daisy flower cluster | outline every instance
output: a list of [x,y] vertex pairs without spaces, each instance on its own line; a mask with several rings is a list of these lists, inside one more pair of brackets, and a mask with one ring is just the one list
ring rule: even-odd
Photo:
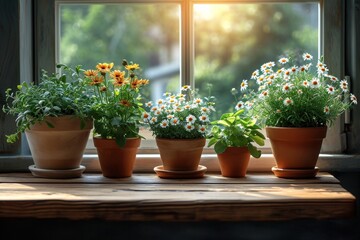
[[[248,109],[260,120],[267,126],[290,127],[314,127],[327,125],[331,125],[336,119],[341,114],[353,104],[357,104],[357,100],[356,96],[349,92],[349,83],[345,80],[341,80],[330,74],[328,66],[321,59],[314,63],[313,56],[307,52],[301,55],[301,61],[295,62],[290,58],[286,57],[282,57],[276,62],[268,62],[261,65],[260,69],[255,70],[252,74],[250,80],[243,80],[240,84],[240,93],[250,99],[246,102],[239,100],[235,106],[236,110],[244,108]],[[252,90],[248,87],[252,83]],[[232,89],[233,93],[239,91]]]
[[169,93],[165,93],[163,99],[159,99],[154,103],[149,101],[145,104],[147,111],[142,113],[142,118],[144,123],[149,125],[155,136],[160,138],[181,139],[193,139],[206,137],[208,126],[210,123],[210,114],[215,111],[213,102],[212,101],[213,97],[205,98],[198,98],[194,97],[195,93],[191,90],[190,86],[186,85],[182,87],[182,93],[176,95]]
[[93,100],[93,105],[91,106],[92,116],[94,119],[94,131],[95,135],[99,135],[103,138],[114,138],[120,146],[124,145],[127,138],[138,137],[141,115],[143,111],[141,107],[141,99],[140,90],[143,86],[148,84],[150,80],[138,78],[137,72],[141,67],[137,64],[123,60],[122,64],[123,70],[119,69],[114,69],[114,63],[101,63],[97,64],[95,69],[91,69],[84,71],[85,80],[89,84]]

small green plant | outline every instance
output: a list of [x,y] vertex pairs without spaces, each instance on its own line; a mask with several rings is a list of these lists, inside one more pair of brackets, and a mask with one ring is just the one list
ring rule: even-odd
[[182,86],[182,91],[188,95],[180,93],[181,94],[174,95],[170,93],[164,93],[166,99],[158,99],[156,106],[151,102],[146,103],[148,111],[143,113],[143,122],[149,125],[154,135],[160,138],[175,139],[194,139],[207,137],[207,128],[210,124],[209,115],[215,111],[214,106],[213,97],[206,97],[202,99],[195,96],[195,91],[191,90],[189,85]]
[[221,116],[220,120],[213,121],[211,124],[216,125],[211,128],[211,134],[209,137],[210,140],[208,144],[209,147],[214,145],[214,149],[217,154],[223,153],[228,147],[247,147],[250,153],[253,157],[258,158],[261,156],[261,151],[252,143],[257,143],[258,145],[263,146],[265,137],[259,130],[262,129],[256,124],[256,120],[245,116],[240,116],[245,113],[243,108],[234,113],[226,113]]
[[[85,93],[86,89],[86,85],[81,76],[81,67],[76,65],[75,69],[62,64],[57,65],[60,73],[56,74],[54,73],[50,75],[42,69],[41,82],[37,85],[24,82],[17,87],[17,92],[7,88],[6,95],[7,104],[3,105],[3,111],[8,114],[15,115],[16,119],[17,131],[13,134],[7,136],[7,142],[12,143],[16,142],[20,134],[36,123],[44,121],[45,117],[51,116],[54,117],[65,115],[74,115],[82,119],[80,128],[84,127],[85,123],[85,119],[89,117],[90,104],[90,99]],[[50,128],[54,127],[48,122],[46,122]]]
[[86,81],[90,86],[93,102],[91,109],[91,114],[94,119],[94,136],[98,135],[102,138],[114,139],[121,148],[126,144],[126,138],[140,137],[139,132],[140,122],[143,110],[141,100],[140,88],[144,85],[148,84],[150,80],[138,79],[137,72],[140,67],[138,64],[132,63],[128,64],[127,60],[123,60],[122,65],[125,71],[117,69],[112,70],[114,63],[100,63],[96,66],[96,70],[88,70],[84,72]]

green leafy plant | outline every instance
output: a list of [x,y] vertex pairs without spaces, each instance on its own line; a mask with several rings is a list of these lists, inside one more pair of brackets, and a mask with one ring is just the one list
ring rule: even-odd
[[121,147],[125,145],[127,138],[140,137],[139,133],[139,129],[141,117],[144,110],[142,107],[140,89],[143,86],[148,84],[150,80],[138,79],[137,72],[140,67],[138,64],[132,63],[128,64],[127,60],[123,60],[122,64],[125,71],[117,69],[112,71],[114,63],[100,63],[96,66],[96,70],[88,70],[84,72],[86,81],[90,86],[93,102],[91,109],[91,114],[94,119],[94,136],[98,135],[102,138],[115,139],[117,144]]
[[[304,53],[297,62],[299,66],[295,63],[296,57],[290,58],[283,57],[278,60],[277,67],[275,62],[269,62],[262,65],[261,68],[254,71],[251,77],[253,81],[243,80],[240,86],[240,90],[243,96],[248,97],[248,101],[239,101],[235,107],[252,109],[255,116],[267,126],[286,127],[318,127],[332,124],[340,114],[341,114],[353,104],[357,104],[357,100],[355,95],[349,93],[349,83],[345,80],[340,80],[336,77],[329,74],[329,70],[321,58],[314,66],[311,62],[313,58],[310,54]],[[236,88],[232,93],[236,94]]]
[[182,91],[189,94],[188,95],[180,93],[181,94],[174,95],[170,93],[164,93],[166,99],[158,99],[156,106],[151,102],[146,103],[147,109],[148,111],[143,113],[143,122],[149,125],[154,135],[160,138],[177,139],[191,139],[204,138],[207,134],[207,128],[210,123],[209,115],[216,110],[214,108],[213,96],[202,98],[195,97],[196,93],[188,85],[182,86]]
[[245,109],[241,109],[233,113],[226,113],[222,115],[220,119],[212,122],[213,126],[209,138],[210,140],[208,144],[209,147],[214,145],[214,149],[217,154],[223,153],[228,147],[247,147],[250,153],[253,157],[258,158],[261,156],[261,151],[253,144],[255,143],[263,147],[265,137],[259,130],[261,129],[256,123],[255,119],[249,117],[243,116]]
[[53,126],[44,119],[49,116],[55,117],[65,115],[74,115],[82,119],[80,128],[84,127],[85,123],[85,119],[89,117],[89,113],[91,102],[89,96],[85,94],[86,90],[86,85],[81,76],[81,67],[77,65],[74,69],[62,64],[58,64],[57,67],[60,70],[58,74],[53,73],[49,75],[45,70],[42,70],[41,80],[38,85],[24,82],[17,87],[17,92],[7,88],[6,95],[7,104],[3,106],[3,111],[8,114],[15,115],[16,119],[17,131],[13,134],[7,136],[7,142],[14,143],[18,138],[20,133],[28,129],[36,123],[45,121],[51,129]]

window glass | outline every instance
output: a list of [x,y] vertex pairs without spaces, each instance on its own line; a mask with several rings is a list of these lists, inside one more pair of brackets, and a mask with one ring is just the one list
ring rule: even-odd
[[[94,69],[98,62],[114,62],[115,66],[120,66],[123,58],[141,65],[143,78],[150,79],[149,87],[144,88],[142,93],[145,99],[154,101],[160,98],[165,91],[177,92],[180,87],[180,8],[178,4],[59,4],[59,25],[58,62],[73,66],[81,64],[84,69]],[[152,139],[152,134],[144,129],[140,134],[148,139]]]
[[195,79],[195,85],[203,95],[209,94],[206,86],[209,82],[213,85],[212,92],[218,99],[216,108],[218,115],[229,110],[234,110],[236,101],[229,91],[233,88],[240,89],[240,84],[243,79],[249,79],[253,71],[258,68],[264,63],[270,61],[277,61],[283,53],[297,53],[308,52],[316,58],[318,57],[319,39],[318,19],[319,5],[315,3],[267,3],[265,4],[194,4],[194,13],[195,63],[194,69]]

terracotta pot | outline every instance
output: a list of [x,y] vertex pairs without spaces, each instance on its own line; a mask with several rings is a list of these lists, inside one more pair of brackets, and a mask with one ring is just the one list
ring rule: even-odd
[[293,128],[271,127],[266,127],[266,133],[270,140],[272,148],[273,153],[277,163],[277,167],[281,169],[314,169],[319,155],[323,139],[326,137],[327,127],[305,128]]
[[81,130],[81,122],[79,118],[72,116],[62,116],[58,117],[48,117],[45,119],[55,127],[51,128],[44,122],[38,123],[34,125],[28,130],[25,131],[34,162],[37,168],[43,169],[60,170],[79,168],[89,136],[90,131],[93,126],[92,120],[86,121],[85,127]]
[[131,177],[136,158],[136,154],[141,141],[141,138],[130,138],[126,139],[126,143],[124,147],[119,147],[114,139],[106,139],[94,137],[94,144],[97,149],[100,164],[102,172],[105,177],[112,178],[120,178]]
[[193,171],[197,170],[201,157],[202,152],[206,142],[205,138],[195,139],[170,139],[156,138],[156,142],[160,152],[161,159],[163,163],[163,169],[171,171]]
[[228,147],[225,152],[221,153],[222,154],[217,154],[219,160],[221,172],[222,176],[236,178],[245,176],[250,158],[250,153],[247,148],[248,147]]

